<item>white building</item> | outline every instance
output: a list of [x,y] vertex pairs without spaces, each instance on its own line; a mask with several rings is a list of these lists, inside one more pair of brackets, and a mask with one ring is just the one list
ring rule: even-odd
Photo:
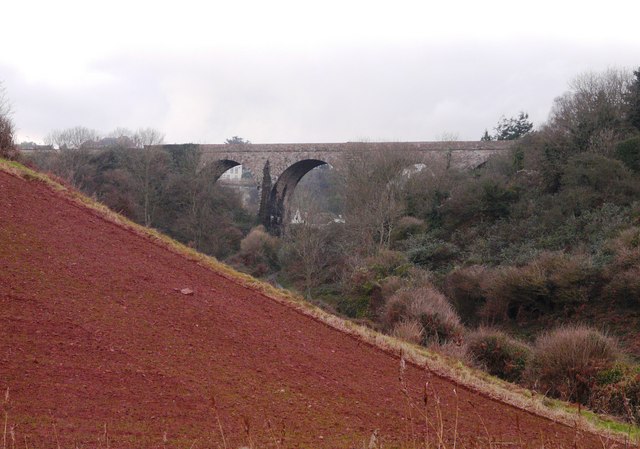
[[220,178],[221,180],[236,181],[240,181],[242,178],[242,165],[237,165],[228,170],[222,174]]

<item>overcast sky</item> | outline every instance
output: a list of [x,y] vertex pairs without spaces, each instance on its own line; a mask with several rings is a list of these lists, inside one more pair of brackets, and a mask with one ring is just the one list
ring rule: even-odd
[[605,2],[538,0],[534,2],[429,0],[414,1],[284,0],[173,1],[9,0],[3,4],[0,31],[0,75],[12,103],[19,139],[41,141],[52,129],[83,125],[105,133],[117,127],[154,127],[165,133],[167,142],[219,143],[236,134],[257,143],[298,142],[338,142],[354,140],[416,141],[440,139],[445,134],[457,134],[461,140],[479,140],[485,128],[491,130],[502,115],[513,116],[523,109],[537,126],[547,119],[553,99],[567,90],[570,79],[581,72],[640,67],[639,1],[609,0]]

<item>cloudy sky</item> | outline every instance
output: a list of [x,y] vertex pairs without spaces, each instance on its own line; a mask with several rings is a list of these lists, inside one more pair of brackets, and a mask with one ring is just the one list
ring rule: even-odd
[[114,128],[151,126],[165,133],[167,142],[219,143],[236,134],[257,143],[369,140],[402,141],[438,140],[444,135],[457,135],[460,140],[478,140],[486,127],[491,129],[502,115],[513,116],[523,109],[538,126],[547,118],[553,99],[567,90],[570,79],[581,72],[640,67],[639,3],[635,0],[609,0],[605,2],[546,0],[523,2],[495,0],[481,1],[272,0],[176,1],[11,0],[2,5],[3,24],[0,28],[0,77],[12,102],[19,139],[41,141],[52,129],[83,125],[106,133]]

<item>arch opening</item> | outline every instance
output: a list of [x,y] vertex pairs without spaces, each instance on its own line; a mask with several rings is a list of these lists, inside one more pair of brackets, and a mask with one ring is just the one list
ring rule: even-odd
[[275,235],[282,235],[285,226],[290,202],[296,187],[302,178],[310,171],[317,167],[327,164],[325,161],[314,159],[306,159],[295,163],[288,167],[280,176],[272,188],[269,196],[268,211],[265,226],[269,232]]
[[212,181],[213,184],[217,184],[224,189],[233,191],[240,196],[243,208],[255,219],[259,204],[259,195],[257,182],[252,172],[240,163],[234,160],[228,159],[221,159],[210,162],[203,167],[200,174],[205,176]]
[[216,160],[209,163],[204,166],[201,171],[205,173],[212,178],[213,183],[217,182],[224,174],[235,167],[241,166],[240,163],[233,160],[227,159],[222,159],[220,160]]

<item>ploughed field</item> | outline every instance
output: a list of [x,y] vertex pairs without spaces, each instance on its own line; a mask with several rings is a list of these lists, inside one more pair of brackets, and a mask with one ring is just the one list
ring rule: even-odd
[[433,374],[427,368],[401,362],[399,357],[363,342],[298,311],[117,224],[40,182],[24,180],[0,170],[0,385],[8,430],[0,430],[9,445],[14,438],[16,447],[234,447],[425,447],[439,447],[508,447],[603,447],[601,438],[499,402]]

